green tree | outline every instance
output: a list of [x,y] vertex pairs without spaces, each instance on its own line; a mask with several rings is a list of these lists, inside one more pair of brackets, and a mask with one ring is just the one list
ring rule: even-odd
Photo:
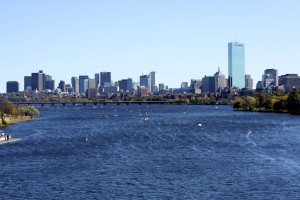
[[258,103],[258,107],[261,109],[266,107],[267,100],[271,98],[271,94],[267,93],[259,93],[257,96]]
[[251,111],[255,109],[257,104],[257,102],[255,98],[253,97],[247,96],[245,100],[245,110],[249,110]]
[[239,110],[244,108],[245,106],[245,101],[243,97],[236,97],[234,101],[233,99],[233,108]]
[[287,107],[289,112],[293,114],[300,114],[300,91],[296,89],[294,89],[289,95],[287,99]]
[[39,115],[39,111],[33,106],[22,106],[24,107],[19,107],[18,110],[19,113],[25,116],[32,116],[30,117],[34,116]]
[[0,115],[2,123],[2,124],[6,124],[5,117],[6,113],[7,115],[11,115],[15,116],[17,112],[17,111],[14,105],[8,100],[5,99],[0,101]]

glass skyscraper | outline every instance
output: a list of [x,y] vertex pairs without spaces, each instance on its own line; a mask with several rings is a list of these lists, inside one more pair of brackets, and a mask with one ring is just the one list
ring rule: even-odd
[[241,88],[239,89],[245,88],[245,45],[242,43],[234,42],[230,42],[232,43],[228,43],[228,75],[229,73],[228,82],[229,87],[236,87]]
[[87,91],[88,87],[88,85],[89,77],[85,75],[81,75],[83,76],[79,76],[79,92],[81,93],[85,93]]

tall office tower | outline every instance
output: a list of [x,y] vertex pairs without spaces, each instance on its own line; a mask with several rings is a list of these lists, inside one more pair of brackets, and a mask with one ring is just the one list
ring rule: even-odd
[[31,76],[24,76],[24,91],[29,90],[31,90]]
[[159,86],[159,92],[161,92],[165,90],[165,86],[164,83],[160,83]]
[[79,76],[79,93],[85,93],[87,91],[88,87],[89,77],[85,75],[81,75],[83,76]]
[[149,80],[148,75],[143,75],[141,76],[140,77],[140,86],[144,86],[144,87],[148,88],[148,78]]
[[150,79],[150,83],[151,83],[149,87],[151,87],[151,92],[155,91],[154,90],[154,88],[158,88],[158,76],[157,72],[154,71],[149,73],[151,74],[149,75]]
[[65,81],[61,80],[59,83],[59,86],[58,86],[61,90],[63,92],[67,91],[66,90],[66,86]]
[[251,75],[247,74],[245,76],[245,87],[248,89],[253,89],[253,78],[252,80]]
[[120,90],[132,92],[133,88],[133,83],[131,78],[127,78],[129,79],[125,79],[118,81],[119,88]]
[[31,76],[31,87],[33,91],[36,90],[39,92],[43,91],[44,89],[44,74],[42,70],[41,70],[37,73],[32,73]]
[[215,91],[215,78],[211,76],[206,76],[202,78],[202,91],[206,93],[214,93]]
[[218,73],[217,71],[214,75],[215,83],[215,93],[216,91],[220,92],[227,86],[226,81],[225,75],[220,71],[220,68],[218,68]]
[[19,83],[16,81],[8,81],[6,85],[6,93],[19,92]]
[[100,72],[100,86],[103,87],[107,86],[111,86],[111,72]]
[[241,89],[245,87],[245,45],[242,43],[234,42],[230,42],[232,43],[228,43],[228,83],[229,87],[237,87]]
[[95,78],[96,84],[95,82],[96,85],[97,90],[98,89],[100,81],[100,74],[99,73],[95,73]]
[[278,86],[278,70],[272,69],[266,69],[264,72],[264,74],[262,78],[263,87],[271,87]]
[[71,83],[74,90],[74,93],[79,93],[79,79],[76,77],[72,77],[71,79]]
[[52,76],[48,75],[43,76],[45,77],[45,88],[44,86],[45,89],[54,90],[55,88],[55,82],[56,81],[52,80]]
[[94,79],[89,79],[88,85],[88,89],[96,89],[97,88],[96,85],[96,80]]

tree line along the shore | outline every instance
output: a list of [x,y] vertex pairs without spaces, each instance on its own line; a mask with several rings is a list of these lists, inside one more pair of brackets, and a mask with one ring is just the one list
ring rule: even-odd
[[271,93],[258,93],[252,96],[248,96],[236,97],[232,102],[234,110],[251,111],[274,112],[281,112],[295,114],[300,114],[300,90],[298,89],[293,89],[293,91],[289,93],[288,94],[279,92]]
[[16,106],[11,102],[9,100],[3,99],[1,100],[0,101],[0,115],[1,123],[0,125],[7,125],[6,119],[4,118],[8,117],[13,119],[25,117],[23,116],[28,116],[32,118],[34,116],[39,115],[39,111],[33,106]]

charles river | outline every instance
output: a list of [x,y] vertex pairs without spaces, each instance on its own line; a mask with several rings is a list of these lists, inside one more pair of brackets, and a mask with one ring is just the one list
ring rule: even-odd
[[[20,123],[1,129],[10,134],[23,140],[0,146],[1,157],[0,184],[1,192],[0,199],[300,199],[300,117],[287,114],[244,112],[233,111],[230,106],[178,105],[119,105],[59,105],[39,107],[40,113],[38,120]],[[196,126],[200,121],[203,126]]]

